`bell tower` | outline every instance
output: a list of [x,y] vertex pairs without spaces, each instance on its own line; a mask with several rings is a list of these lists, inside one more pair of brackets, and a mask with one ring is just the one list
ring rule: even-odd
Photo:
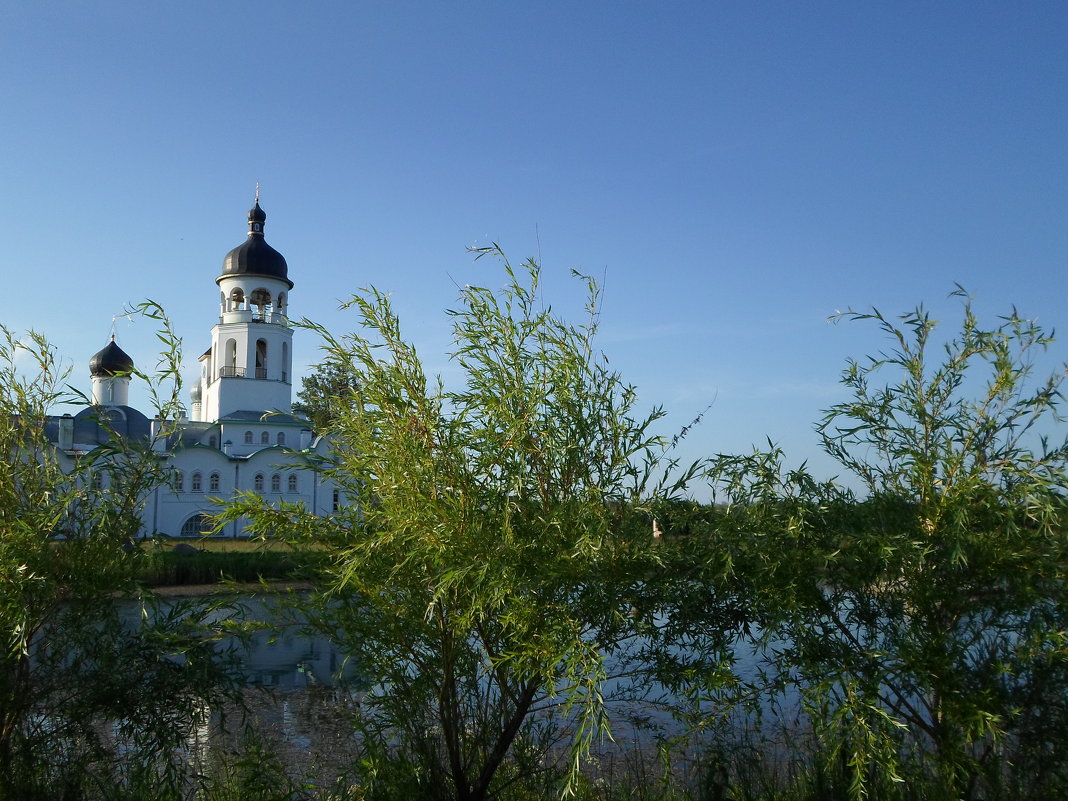
[[246,241],[229,252],[223,260],[222,274],[215,280],[219,290],[219,319],[211,333],[211,346],[200,358],[202,368],[200,381],[192,389],[192,420],[213,422],[237,411],[276,411],[288,413],[292,410],[292,331],[288,317],[289,293],[293,286],[285,258],[264,240],[265,215],[259,204],[258,188],[254,205],[247,215],[249,228]]

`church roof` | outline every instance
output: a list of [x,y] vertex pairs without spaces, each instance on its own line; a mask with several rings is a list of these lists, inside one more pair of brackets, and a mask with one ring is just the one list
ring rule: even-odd
[[288,265],[283,255],[265,242],[263,231],[266,215],[261,208],[257,200],[254,206],[248,213],[249,231],[246,241],[229,252],[223,260],[223,271],[216,283],[229,276],[242,275],[263,276],[285,281],[292,290],[293,282],[288,279]]
[[292,426],[297,425],[304,427],[309,426],[309,421],[288,413],[251,410],[238,410],[226,413],[219,421],[223,423],[228,422],[244,422],[267,423]]
[[[76,448],[92,448],[112,441],[115,435],[129,440],[147,442],[151,439],[152,421],[138,410],[128,406],[101,407],[97,406],[89,406],[82,409],[72,418],[73,432],[73,442]],[[62,417],[49,416],[45,424],[45,433],[52,442],[59,442],[59,427]]]
[[91,376],[100,378],[129,373],[134,367],[134,363],[131,357],[127,354],[116,344],[113,335],[110,342],[102,349],[92,356],[89,362],[89,367]]

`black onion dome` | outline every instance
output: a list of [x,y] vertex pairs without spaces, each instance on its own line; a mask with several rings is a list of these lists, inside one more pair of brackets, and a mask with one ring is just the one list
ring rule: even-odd
[[292,288],[294,283],[288,279],[288,265],[283,255],[265,242],[263,231],[266,215],[257,202],[248,214],[249,229],[248,237],[244,243],[230,251],[223,260],[222,275],[217,279],[217,283],[227,276],[238,275],[251,275],[268,277],[283,280]]
[[113,336],[110,342],[90,359],[89,366],[91,377],[108,377],[120,374],[127,374],[134,369],[133,359],[117,345]]

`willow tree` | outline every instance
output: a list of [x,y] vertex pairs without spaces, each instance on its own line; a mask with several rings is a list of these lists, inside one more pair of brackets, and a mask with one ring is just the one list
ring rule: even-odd
[[[66,386],[68,372],[44,337],[33,332],[20,337],[0,325],[0,636],[0,797],[26,799],[109,795],[135,787],[155,797],[179,796],[185,787],[180,756],[201,705],[218,691],[212,644],[196,636],[181,606],[155,611],[137,582],[143,552],[133,545],[141,527],[141,508],[146,495],[168,475],[151,445],[116,435],[66,464],[49,437],[49,413],[55,404],[88,402]],[[164,377],[176,377],[178,343],[165,331]],[[165,382],[155,386],[163,415],[177,407],[176,383],[168,390]],[[141,600],[144,614],[125,615],[118,597],[132,605]],[[147,303],[141,310],[165,323],[158,307]],[[114,732],[127,748],[124,752],[107,733]],[[100,414],[100,426],[107,429],[107,415]]]
[[595,350],[598,290],[588,278],[587,320],[576,326],[542,304],[536,262],[515,271],[495,248],[508,280],[501,292],[468,285],[454,311],[452,363],[460,377],[452,389],[428,378],[413,346],[405,340],[388,296],[370,288],[347,304],[359,314],[359,331],[339,338],[320,328],[329,361],[352,381],[332,400],[334,459],[319,468],[341,487],[342,508],[329,519],[314,518],[299,508],[246,497],[226,514],[248,517],[258,533],[294,536],[327,548],[333,561],[316,618],[353,651],[369,689],[361,702],[362,774],[368,797],[489,798],[517,780],[528,784],[544,774],[549,753],[571,755],[563,772],[575,779],[583,755],[609,730],[606,682],[638,656],[635,635],[661,612],[664,585],[655,581],[666,557],[652,547],[651,519],[641,511],[647,500],[676,492],[693,474],[683,468],[669,484],[664,478],[664,442],[652,430],[662,412],[636,415],[636,394]]
[[1035,375],[1053,336],[1014,311],[991,326],[981,324],[966,296],[959,331],[943,338],[936,321],[921,307],[895,320],[875,311],[845,314],[848,321],[873,323],[888,337],[889,347],[872,357],[849,362],[841,378],[851,397],[829,409],[819,425],[824,448],[864,490],[859,499],[836,484],[815,482],[804,470],[784,470],[780,453],[720,458],[713,475],[733,525],[751,532],[753,548],[772,556],[759,571],[773,620],[776,664],[800,687],[826,760],[814,766],[816,787],[856,797],[1045,798],[1063,794],[1068,786],[1068,592],[1068,538],[1065,527],[1068,445],[1058,439],[1064,370]]

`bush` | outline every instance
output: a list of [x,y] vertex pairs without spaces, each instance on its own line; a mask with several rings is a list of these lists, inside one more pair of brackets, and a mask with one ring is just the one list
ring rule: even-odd
[[139,579],[147,586],[183,586],[226,582],[253,583],[264,581],[298,581],[312,579],[321,560],[313,552],[304,552],[261,550],[248,552],[236,551],[219,551],[192,549],[172,550],[158,549],[151,552],[145,563]]

